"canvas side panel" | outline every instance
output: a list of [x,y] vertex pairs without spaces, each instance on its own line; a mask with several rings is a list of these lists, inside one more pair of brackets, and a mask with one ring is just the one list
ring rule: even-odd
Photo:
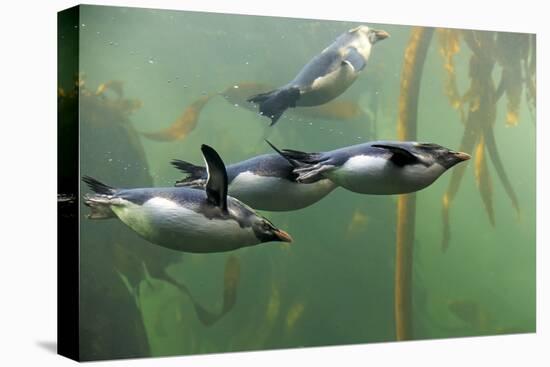
[[79,99],[78,84],[79,62],[79,6],[58,13],[58,141],[57,151],[58,179],[58,246],[57,250],[58,270],[57,298],[58,304],[57,341],[59,354],[75,360],[79,360],[79,227]]

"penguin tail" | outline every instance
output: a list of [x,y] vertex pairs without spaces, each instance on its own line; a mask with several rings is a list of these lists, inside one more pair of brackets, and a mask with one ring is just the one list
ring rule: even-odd
[[82,179],[89,187],[94,193],[102,195],[113,195],[115,194],[117,190],[116,189],[97,180],[89,176],[86,175],[82,177]]
[[87,216],[88,219],[108,219],[116,217],[115,213],[111,210],[111,200],[106,196],[100,195],[94,196],[84,195],[84,204],[90,208],[90,212]]
[[280,118],[286,109],[293,107],[296,107],[296,103],[300,96],[300,92],[299,88],[291,88],[279,89],[268,92],[255,95],[247,99],[247,101],[259,105],[259,110],[260,114],[268,117],[272,120],[270,126],[273,126]]
[[204,186],[207,174],[206,168],[202,166],[198,166],[182,160],[174,159],[170,163],[177,169],[183,173],[187,176],[180,180],[176,181],[175,185],[176,187],[185,186],[191,187],[198,186]]
[[324,160],[321,153],[309,153],[295,150],[287,149],[282,149],[281,154],[287,158],[299,163],[303,166],[306,165],[316,164],[321,162]]
[[280,150],[269,141],[270,140],[265,139],[265,142],[276,152],[288,161],[295,167],[299,167],[305,164],[311,164],[318,163],[324,160],[321,153],[308,153],[300,151],[288,149],[284,149]]

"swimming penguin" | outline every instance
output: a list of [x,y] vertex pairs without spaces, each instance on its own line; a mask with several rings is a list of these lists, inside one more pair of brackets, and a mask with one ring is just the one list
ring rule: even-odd
[[[306,183],[296,182],[298,175],[293,172],[296,167],[283,156],[278,154],[264,154],[226,167],[228,178],[228,194],[238,199],[257,210],[276,211],[288,211],[301,209],[316,203],[338,186],[331,181],[321,176]],[[207,177],[207,171],[205,167],[197,166],[181,160],[174,160],[170,163],[188,176],[176,182],[175,186],[198,187],[204,187]]]
[[248,101],[259,105],[260,114],[271,117],[271,125],[275,124],[287,108],[299,106],[314,106],[326,103],[342,94],[357,78],[359,74],[364,68],[370,55],[372,45],[379,41],[389,37],[388,32],[372,29],[365,25],[361,25],[342,34],[329,46],[307,63],[292,81],[281,87],[271,91],[255,95],[249,98]]
[[118,218],[145,239],[155,244],[179,251],[200,253],[222,252],[272,241],[292,242],[292,238],[286,232],[275,227],[271,222],[257,214],[250,208],[238,200],[227,195],[227,175],[223,162],[215,150],[204,144],[201,148],[208,174],[205,190],[181,187],[158,188],[118,189],[106,185],[88,176],[84,176],[83,180],[97,195],[83,197],[85,204],[91,208],[91,214],[87,217],[94,219]]
[[431,184],[448,169],[461,162],[470,159],[470,155],[462,152],[452,151],[437,144],[406,141],[375,141],[342,148],[328,152],[316,153],[308,153],[291,150],[282,150],[282,154],[288,159],[294,161],[298,168],[293,170],[298,175],[297,182],[306,182],[315,181],[323,177],[328,178],[338,185],[356,193],[385,195],[410,193],[423,189]]

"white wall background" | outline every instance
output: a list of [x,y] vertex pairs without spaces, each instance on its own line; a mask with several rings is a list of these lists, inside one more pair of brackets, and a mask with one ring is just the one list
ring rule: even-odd
[[[53,0],[47,1],[5,1],[0,12],[0,163],[0,366],[65,366],[73,362],[54,354],[56,334],[56,109],[56,11],[77,4],[73,1]],[[107,362],[100,365],[173,366],[216,366],[277,366],[392,365],[405,364],[409,366],[541,366],[550,363],[549,345],[548,300],[549,233],[548,196],[550,185],[547,174],[549,165],[547,113],[549,54],[550,42],[548,13],[543,1],[461,0],[450,1],[402,0],[354,0],[301,1],[201,0],[171,1],[167,0],[99,1],[87,0],[91,4],[100,4],[285,16],[374,22],[533,32],[538,33],[538,133],[537,137],[538,155],[537,185],[538,213],[537,237],[538,333],[534,335],[471,338],[462,339],[319,348],[270,352],[241,353],[205,356]]]

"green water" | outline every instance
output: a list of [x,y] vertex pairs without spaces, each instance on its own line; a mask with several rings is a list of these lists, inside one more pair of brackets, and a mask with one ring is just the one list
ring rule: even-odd
[[[261,213],[294,237],[292,245],[270,243],[220,254],[191,254],[174,252],[144,241],[118,220],[92,221],[85,218],[88,208],[81,207],[81,351],[83,359],[173,355],[389,341],[395,340],[394,289],[397,196],[371,196],[355,194],[340,188],[313,206],[293,212]],[[168,127],[188,105],[204,94],[216,93],[245,80],[279,86],[292,79],[302,66],[355,23],[122,8],[82,6],[80,17],[80,69],[85,75],[85,87],[93,93],[100,84],[112,79],[124,81],[124,99],[139,99],[143,106],[130,114],[127,121],[104,121],[100,104],[81,104],[81,172],[118,187],[169,186],[182,177],[168,162],[175,158],[202,164],[200,144],[214,146],[227,164],[271,151],[262,141],[269,120],[215,96],[204,108],[195,129],[181,141],[159,142],[143,138],[136,131],[155,131]],[[535,123],[522,94],[518,126],[506,126],[507,96],[499,100],[494,131],[502,162],[518,198],[521,210],[519,219],[489,159],[496,225],[492,228],[476,185],[473,158],[469,163],[451,208],[451,240],[447,252],[442,252],[442,198],[450,182],[450,171],[417,195],[413,303],[414,339],[424,339],[535,331]],[[310,151],[324,151],[373,139],[396,140],[401,69],[411,27],[366,23],[390,33],[392,37],[375,45],[365,72],[339,99],[354,101],[372,117],[356,121],[313,118],[295,119],[285,114],[269,133],[270,140],[279,147]],[[464,130],[458,111],[452,108],[444,91],[443,63],[435,34],[425,63],[418,109],[418,139],[458,150]],[[188,296],[153,274],[163,269],[188,287],[197,301],[212,312],[222,308],[224,265],[229,256],[235,256],[241,266],[235,306],[213,326],[204,326],[198,319]],[[463,42],[455,60],[458,88],[463,94],[469,85],[468,69],[471,52]],[[467,315],[461,318],[449,305],[462,304]],[[88,97],[100,101],[117,99],[111,90],[102,97]],[[501,66],[494,68],[494,81],[500,78]],[[528,35],[520,36],[517,43],[527,42]]]

